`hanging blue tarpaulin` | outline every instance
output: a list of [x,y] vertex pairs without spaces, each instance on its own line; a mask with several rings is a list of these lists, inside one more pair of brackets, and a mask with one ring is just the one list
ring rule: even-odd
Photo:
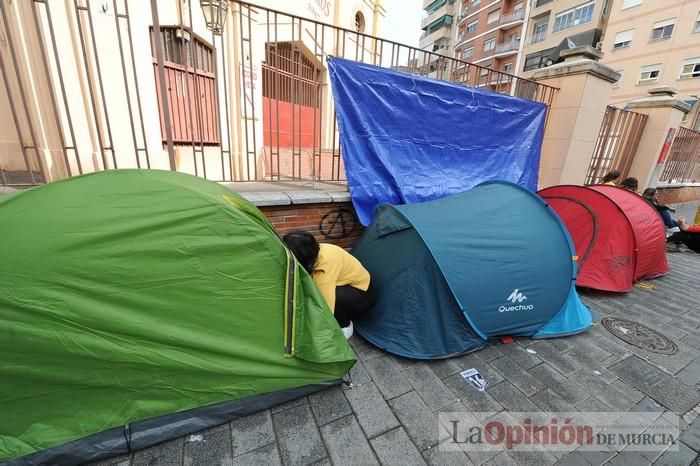
[[540,153],[546,115],[546,106],[535,102],[338,58],[330,57],[328,63],[339,128],[345,170],[354,206],[363,225],[369,225],[375,206],[382,202],[393,204],[408,204],[430,200],[465,191],[484,181],[496,179],[510,181],[531,190],[536,191]]

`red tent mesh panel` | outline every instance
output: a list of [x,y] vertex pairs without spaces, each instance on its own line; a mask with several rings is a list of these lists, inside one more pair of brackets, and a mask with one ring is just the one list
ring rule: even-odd
[[563,185],[543,189],[538,194],[545,199],[561,218],[570,234],[579,258],[579,271],[576,285],[607,291],[629,291],[636,280],[661,275],[668,271],[664,250],[665,236],[663,224],[657,212],[651,205],[638,195],[612,186],[601,186],[587,187]]

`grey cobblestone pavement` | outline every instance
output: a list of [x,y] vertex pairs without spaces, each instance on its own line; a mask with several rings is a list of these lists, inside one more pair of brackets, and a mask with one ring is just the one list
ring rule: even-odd
[[[278,465],[395,465],[538,465],[547,464],[574,465],[700,465],[700,256],[688,251],[668,255],[672,271],[669,275],[649,282],[657,289],[637,288],[623,295],[581,291],[582,298],[593,310],[598,321],[607,315],[639,322],[669,337],[680,349],[675,355],[656,354],[627,344],[598,324],[585,334],[554,340],[517,339],[513,344],[494,343],[481,351],[448,360],[423,362],[394,357],[375,348],[356,336],[351,340],[359,359],[351,373],[353,385],[333,388],[218,427],[93,465],[147,466]],[[503,452],[443,451],[439,447],[438,418],[439,412],[497,412],[503,410],[525,411],[670,411],[682,415],[679,451],[653,452]],[[458,375],[461,370],[476,367],[491,384],[484,394],[472,388]]]

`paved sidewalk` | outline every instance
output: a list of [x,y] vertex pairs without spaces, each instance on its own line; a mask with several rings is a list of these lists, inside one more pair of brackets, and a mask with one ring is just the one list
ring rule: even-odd
[[[609,315],[639,322],[669,337],[680,349],[674,356],[657,354],[626,344],[599,325],[583,335],[551,340],[518,339],[514,344],[493,344],[478,352],[449,360],[423,362],[401,359],[378,350],[356,336],[351,341],[360,359],[351,372],[353,387],[336,387],[212,429],[98,464],[126,466],[193,465],[362,465],[369,464],[402,465],[425,464],[560,465],[640,465],[644,464],[675,465],[699,464],[700,430],[700,256],[688,251],[668,255],[672,271],[669,275],[652,281],[656,290],[637,287],[627,294],[582,292],[583,300],[592,307],[598,320]],[[653,452],[536,452],[441,452],[438,447],[437,413],[448,411],[503,411],[673,411],[683,416],[679,451]],[[460,378],[460,370],[477,367],[491,384],[486,393],[475,391]]]

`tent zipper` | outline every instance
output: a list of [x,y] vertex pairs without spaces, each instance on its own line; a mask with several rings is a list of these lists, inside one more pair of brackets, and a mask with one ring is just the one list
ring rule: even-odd
[[285,306],[284,325],[285,329],[284,344],[284,355],[291,357],[294,353],[294,326],[295,270],[295,264],[293,255],[285,248],[287,255],[287,272],[285,288]]

